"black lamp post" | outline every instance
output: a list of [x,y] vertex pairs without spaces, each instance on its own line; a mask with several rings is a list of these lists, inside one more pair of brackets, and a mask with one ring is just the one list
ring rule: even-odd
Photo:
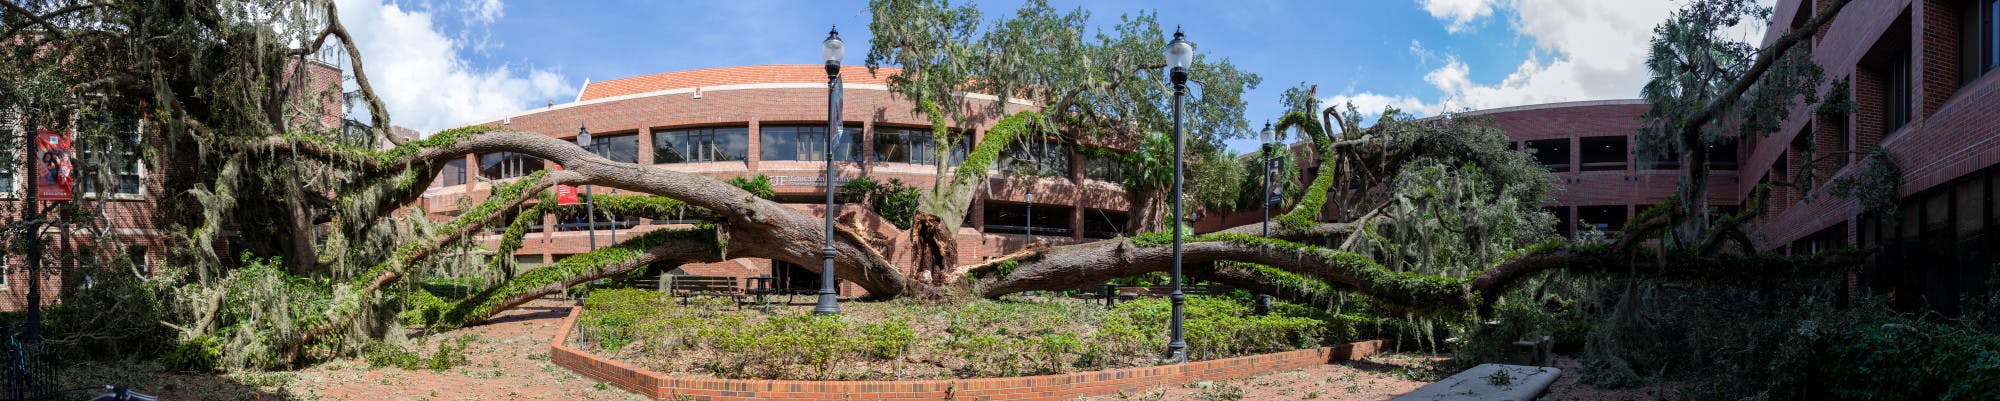
[[1263,158],[1263,178],[1264,188],[1260,195],[1263,213],[1262,232],[1263,237],[1269,237],[1268,225],[1271,202],[1272,166],[1271,158],[1272,148],[1275,137],[1275,131],[1269,121],[1260,136],[1262,142],[1261,151]]
[[1183,280],[1182,265],[1183,223],[1184,130],[1182,125],[1181,104],[1186,92],[1187,70],[1193,58],[1193,45],[1185,40],[1185,36],[1178,27],[1165,52],[1170,69],[1170,79],[1173,85],[1174,151],[1174,170],[1172,194],[1172,217],[1173,258],[1171,282],[1172,290],[1169,296],[1171,303],[1171,316],[1168,348],[1161,360],[1165,363],[1185,363],[1187,358],[1184,336],[1184,311],[1185,295],[1182,288]]
[[[587,218],[588,228],[589,247],[591,251],[597,250],[597,245],[595,239],[595,231],[596,223],[594,209],[594,199],[590,199],[585,202]],[[577,145],[594,154],[599,154],[596,150],[597,146],[593,142],[590,134],[585,126],[580,124],[579,129],[579,133],[576,138]],[[593,190],[591,185],[584,185],[584,192],[587,199],[591,196]]]
[[823,42],[822,54],[829,81],[828,128],[825,138],[825,156],[826,166],[825,187],[826,201],[823,259],[819,296],[814,312],[818,314],[832,315],[841,313],[836,298],[834,263],[836,251],[833,245],[834,221],[836,210],[834,187],[835,168],[833,154],[834,136],[840,132],[842,99],[841,95],[840,64],[844,55],[844,43],[838,36],[836,27]]
[[1034,199],[1033,183],[1031,181],[1030,186],[1026,191],[1025,200],[1027,205],[1026,214],[1026,234],[1023,249],[1027,248],[1033,244],[1035,238],[1033,233],[1034,225],[1032,218],[1032,211]]

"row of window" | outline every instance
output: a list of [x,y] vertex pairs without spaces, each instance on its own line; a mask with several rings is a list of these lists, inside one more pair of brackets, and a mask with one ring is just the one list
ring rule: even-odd
[[[749,128],[744,127],[704,127],[653,132],[653,164],[742,161],[747,158]],[[962,163],[972,147],[969,140],[957,140],[943,160],[935,151],[937,144],[930,131],[925,129],[881,128],[874,135],[875,150],[873,161],[890,163],[935,164],[941,161],[954,165]],[[759,129],[761,160],[825,161],[827,126],[766,126]],[[1012,144],[1002,152],[995,167],[1007,171],[1030,172],[1037,175],[1069,176],[1071,149],[1068,145],[1031,141]],[[503,179],[519,177],[547,167],[542,159],[509,151],[478,155],[478,175],[488,179]],[[617,135],[593,138],[592,150],[613,161],[639,163],[637,135]],[[859,127],[846,127],[835,138],[834,160],[854,161],[862,158],[862,133]],[[1112,158],[1092,157],[1086,159],[1085,174],[1087,178],[1118,182],[1124,178],[1125,164]],[[442,186],[465,185],[469,168],[463,160],[453,160],[444,165]]]
[[[1575,138],[1574,142],[1569,138],[1527,141],[1514,143],[1518,150],[1525,145],[1525,151],[1530,152],[1538,163],[1555,172],[1570,172],[1573,166],[1580,171],[1627,171],[1632,160],[1627,136],[1597,136]],[[1733,143],[1713,145],[1708,149],[1708,165],[1711,170],[1737,170],[1737,146]],[[1640,169],[1673,170],[1680,168],[1678,156],[1669,154],[1641,164]],[[1577,159],[1570,158],[1573,145],[1579,149]]]
[[[105,143],[91,143],[87,140],[80,140],[73,145],[76,153],[71,159],[75,189],[85,194],[95,194],[107,189],[114,195],[138,195],[142,193],[144,171],[138,147],[142,142],[139,132],[135,131],[119,141],[131,141],[125,144]],[[16,165],[0,167],[0,191],[9,192],[25,191],[25,186],[18,181],[16,175],[25,173],[25,167]],[[103,162],[108,165],[99,167],[111,169],[113,182],[105,188],[100,188],[97,175],[84,173],[88,163]],[[8,144],[0,146],[0,152],[18,152],[18,147]],[[36,173],[45,176],[57,173],[44,165]],[[17,133],[17,140],[25,136]]]

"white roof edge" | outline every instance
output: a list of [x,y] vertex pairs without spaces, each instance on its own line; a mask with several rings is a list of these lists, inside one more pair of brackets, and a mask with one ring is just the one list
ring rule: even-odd
[[[809,89],[824,88],[828,85],[823,82],[812,82],[800,83],[783,82],[779,83],[764,83],[706,86],[676,88],[584,100],[581,99],[584,90],[578,90],[578,101],[539,108],[529,109],[492,118],[479,119],[457,126],[466,126],[506,120],[551,111],[596,104],[650,97],[693,93],[697,90],[707,93],[720,91],[770,89]],[[884,91],[890,90],[886,84],[844,84],[843,89],[877,90]],[[960,92],[954,95],[971,99],[991,101],[998,101],[999,97],[992,95]],[[1027,106],[1037,106],[1036,102],[1015,98],[1009,99],[1009,103]]]
[[590,78],[586,77],[584,80],[577,93],[577,96],[573,99],[572,103],[576,102],[581,101],[583,96],[587,91],[588,86],[591,82]]
[[1642,99],[1611,99],[1607,100],[1595,100],[1560,102],[1522,105],[1470,111],[1458,113],[1460,115],[1479,115],[1536,110],[1575,107],[1622,105],[1644,105],[1649,103]]

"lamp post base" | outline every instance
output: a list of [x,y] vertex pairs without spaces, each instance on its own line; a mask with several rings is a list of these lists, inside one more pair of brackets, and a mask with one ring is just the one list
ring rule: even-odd
[[1157,362],[1162,365],[1171,364],[1181,364],[1187,362],[1186,352],[1184,348],[1176,348],[1170,346],[1168,350]]
[[835,294],[820,293],[817,304],[814,309],[814,314],[827,315],[837,315],[842,313],[838,306]]

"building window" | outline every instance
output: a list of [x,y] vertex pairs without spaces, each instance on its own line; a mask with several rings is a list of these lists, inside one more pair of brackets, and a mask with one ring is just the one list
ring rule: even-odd
[[1710,170],[1736,170],[1739,168],[1738,147],[1735,142],[1722,142],[1724,143],[1711,144],[1707,145],[1707,157]]
[[638,146],[637,135],[619,135],[593,138],[592,145],[592,150],[601,156],[612,161],[627,163],[637,163]]
[[[923,164],[936,164],[938,158],[933,134],[929,129],[878,128],[875,134],[874,160],[880,162]],[[949,165],[959,165],[969,152],[970,142],[961,136],[954,143],[954,148],[950,150]]]
[[[19,131],[17,126],[10,123],[3,130],[13,135],[0,144],[0,152],[17,156],[9,157],[0,157],[0,159],[10,159],[22,157],[21,149],[18,145],[28,136],[25,131]],[[25,167],[15,166],[11,168],[0,169],[0,192],[9,193],[16,193],[22,189],[16,187],[17,183],[14,171],[23,171]]]
[[1085,209],[1084,236],[1088,238],[1104,239],[1127,234],[1124,229],[1128,222],[1127,214],[1122,211],[1112,211],[1096,209]]
[[[827,126],[776,126],[760,127],[760,154],[762,160],[778,160],[819,161],[824,160]],[[860,159],[862,132],[858,127],[844,127],[839,135],[835,139],[835,159],[839,161],[856,161]]]
[[1579,137],[1581,156],[1581,171],[1598,171],[1625,170],[1627,166],[1627,137],[1622,136]]
[[506,179],[524,176],[536,171],[544,169],[544,161],[536,157],[520,153],[506,152],[481,154],[479,158],[481,166],[480,176],[489,179]]
[[669,130],[654,133],[654,145],[653,164],[737,161],[745,160],[747,152],[748,127],[725,127],[723,128],[698,128]]
[[[143,170],[138,151],[141,141],[139,132],[134,131],[122,137],[89,146],[80,146],[78,163],[94,166],[99,169],[108,169],[112,171],[114,182],[110,189],[112,194],[136,195],[141,193]],[[78,178],[82,189],[87,195],[99,192],[98,175],[89,169],[84,169]]]
[[1910,61],[1910,52],[1905,49],[1894,54],[1887,66],[1887,92],[1884,97],[1887,104],[1884,111],[1884,118],[1887,130],[1884,134],[1885,138],[1911,121],[1912,95]]
[[2000,0],[1967,0],[1962,3],[1959,38],[1960,85],[1968,84],[1976,80],[1984,74],[2000,66],[2000,23],[1995,22],[2000,19]]
[[1526,146],[1533,155],[1537,162],[1553,172],[1568,172],[1570,168],[1570,140],[1565,138],[1548,140],[1527,141]]
[[1084,171],[1085,178],[1114,183],[1123,183],[1126,177],[1129,166],[1124,161],[1108,156],[1090,156],[1085,158]]
[[440,185],[445,187],[462,185],[467,182],[467,171],[466,161],[461,158],[446,162],[440,174],[441,180]]
[[1070,165],[1070,147],[1066,145],[1032,141],[1022,141],[1009,144],[1000,155],[1000,163],[1006,171],[1042,176],[1068,176]]
[[1579,228],[1585,230],[1593,230],[1601,232],[1609,232],[1622,229],[1626,219],[1627,206],[1622,205],[1611,205],[1607,206],[1577,206],[1577,216]]
[[126,258],[130,265],[132,270],[150,275],[151,271],[147,248],[142,246],[133,246],[125,248],[127,253]]

